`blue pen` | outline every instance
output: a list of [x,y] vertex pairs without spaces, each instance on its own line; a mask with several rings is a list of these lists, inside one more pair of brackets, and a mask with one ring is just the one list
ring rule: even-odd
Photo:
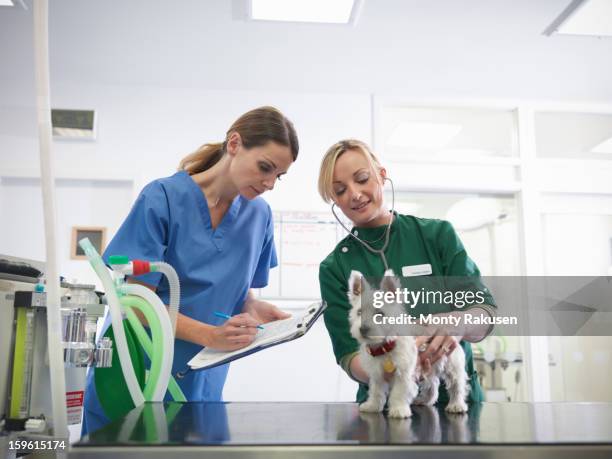
[[[214,314],[214,315],[221,318],[229,319],[233,316],[231,316],[227,314],[216,311],[212,313]],[[264,328],[263,326],[259,325],[257,325],[257,328],[263,330]]]

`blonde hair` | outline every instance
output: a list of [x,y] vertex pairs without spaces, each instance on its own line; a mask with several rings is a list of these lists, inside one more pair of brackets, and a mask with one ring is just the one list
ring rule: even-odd
[[334,168],[338,158],[347,151],[352,150],[361,152],[365,157],[369,163],[373,171],[379,171],[382,167],[378,159],[374,154],[366,143],[355,139],[346,139],[338,142],[331,146],[327,151],[324,156],[321,164],[318,182],[318,191],[322,198],[326,203],[330,203],[333,199],[334,195],[333,186],[333,176]]
[[227,140],[231,133],[236,132],[240,135],[243,146],[247,149],[264,145],[271,141],[290,148],[294,162],[298,158],[299,144],[294,126],[278,109],[270,106],[264,106],[250,111],[239,117],[231,126],[227,132],[225,142],[208,143],[204,144],[195,151],[182,159],[177,170],[183,170],[192,175],[207,170],[219,161],[226,152]]

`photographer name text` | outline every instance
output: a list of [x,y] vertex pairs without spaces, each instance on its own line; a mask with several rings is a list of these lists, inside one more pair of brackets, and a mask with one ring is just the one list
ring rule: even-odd
[[487,313],[473,314],[466,311],[456,315],[421,314],[417,317],[406,313],[396,316],[386,316],[381,313],[375,313],[372,317],[374,324],[379,325],[436,325],[453,326],[458,327],[462,325],[518,325],[518,318],[514,316],[491,316]]

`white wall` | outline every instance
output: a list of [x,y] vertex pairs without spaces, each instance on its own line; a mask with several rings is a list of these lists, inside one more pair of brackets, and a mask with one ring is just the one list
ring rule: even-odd
[[[580,197],[570,195],[563,197],[546,197],[546,210],[553,211],[545,214],[543,221],[543,240],[546,274],[560,276],[594,276],[609,275],[612,264],[612,199],[599,196]],[[608,336],[587,337],[583,336],[549,337],[550,351],[554,364],[551,368],[551,398],[556,401],[611,401],[612,393],[607,382],[612,378],[612,337]],[[561,208],[564,213],[557,213]]]
[[[59,84],[54,87],[53,105],[59,107],[86,107],[96,109],[98,117],[96,141],[54,141],[53,148],[58,176],[87,175],[106,179],[132,177],[142,184],[154,178],[173,174],[181,158],[206,142],[223,140],[226,130],[236,118],[249,109],[263,105],[276,105],[294,122],[300,138],[300,155],[284,180],[278,183],[277,190],[265,196],[279,210],[295,210],[323,208],[316,192],[316,180],[320,159],[327,148],[340,138],[352,136],[371,141],[370,97],[366,94],[289,93],[270,91],[213,91],[179,88],[166,88],[138,86],[70,85]],[[38,150],[35,129],[22,136],[0,135],[0,170],[37,172]]]
[[[118,229],[130,208],[133,191],[132,182],[77,180],[60,179],[56,181],[56,191],[58,260],[61,275],[69,281],[76,279],[81,283],[94,284],[101,288],[101,283],[86,260],[75,260],[70,258],[72,226],[88,226],[105,227],[111,235]],[[45,247],[43,225],[42,198],[39,179],[31,178],[0,177],[0,213],[2,220],[0,227],[0,254],[39,260],[45,260]]]

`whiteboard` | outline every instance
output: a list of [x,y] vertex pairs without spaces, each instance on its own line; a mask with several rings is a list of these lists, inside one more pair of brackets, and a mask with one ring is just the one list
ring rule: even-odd
[[279,265],[270,272],[269,285],[260,291],[260,296],[267,299],[300,300],[316,300],[320,298],[320,292],[318,279],[319,265],[324,258],[331,252],[339,241],[345,236],[346,232],[329,213],[311,212],[280,211],[274,213],[274,233],[275,243]]

